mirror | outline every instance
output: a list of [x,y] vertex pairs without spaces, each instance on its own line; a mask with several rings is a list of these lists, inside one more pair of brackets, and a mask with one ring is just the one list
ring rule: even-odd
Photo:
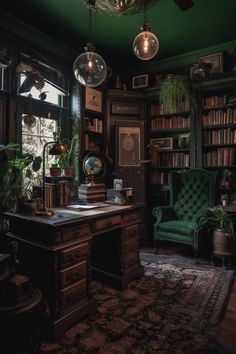
[[87,154],[83,160],[82,168],[86,176],[86,183],[94,184],[94,179],[103,177],[105,173],[105,164],[104,160],[100,154],[95,152],[92,152]]

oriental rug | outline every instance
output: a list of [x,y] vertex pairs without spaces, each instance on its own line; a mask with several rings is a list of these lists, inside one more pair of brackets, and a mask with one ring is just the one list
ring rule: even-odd
[[226,270],[219,267],[213,267],[202,262],[198,265],[194,264],[193,258],[184,257],[180,255],[157,255],[149,253],[141,253],[140,257],[145,270],[145,276],[131,282],[126,290],[119,291],[94,281],[92,285],[92,290],[98,304],[97,313],[79,322],[69,329],[62,340],[56,343],[43,343],[38,353],[79,354],[173,354],[193,354],[228,353],[217,342],[215,336],[218,323],[222,315],[227,299],[234,274],[234,270]]

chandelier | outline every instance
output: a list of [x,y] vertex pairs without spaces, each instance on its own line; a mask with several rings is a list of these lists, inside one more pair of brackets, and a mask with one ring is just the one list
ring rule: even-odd
[[101,14],[110,15],[120,16],[125,15],[130,15],[135,14],[139,12],[143,12],[144,10],[149,8],[153,6],[158,0],[145,0],[147,1],[139,0],[83,0],[88,7],[90,6],[90,7],[96,11]]

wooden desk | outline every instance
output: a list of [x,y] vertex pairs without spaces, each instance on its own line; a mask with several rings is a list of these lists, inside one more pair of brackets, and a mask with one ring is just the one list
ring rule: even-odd
[[141,220],[141,205],[121,206],[112,206],[86,211],[73,211],[61,208],[53,209],[55,214],[51,217],[33,216],[11,213],[6,213],[9,219],[10,229],[6,236],[8,240],[17,241],[19,263],[21,272],[28,275],[36,286],[41,289],[48,305],[50,313],[49,323],[51,338],[56,340],[62,336],[65,330],[78,320],[96,309],[96,303],[91,294],[90,288],[91,278],[95,278],[108,283],[115,288],[122,289],[133,279],[142,275],[143,271],[139,258],[139,227]]

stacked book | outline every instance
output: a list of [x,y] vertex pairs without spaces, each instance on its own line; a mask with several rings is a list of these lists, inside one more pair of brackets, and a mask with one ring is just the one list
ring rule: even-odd
[[81,184],[78,189],[78,197],[79,199],[90,203],[97,202],[105,201],[106,199],[106,193],[105,184],[101,183],[99,184]]

